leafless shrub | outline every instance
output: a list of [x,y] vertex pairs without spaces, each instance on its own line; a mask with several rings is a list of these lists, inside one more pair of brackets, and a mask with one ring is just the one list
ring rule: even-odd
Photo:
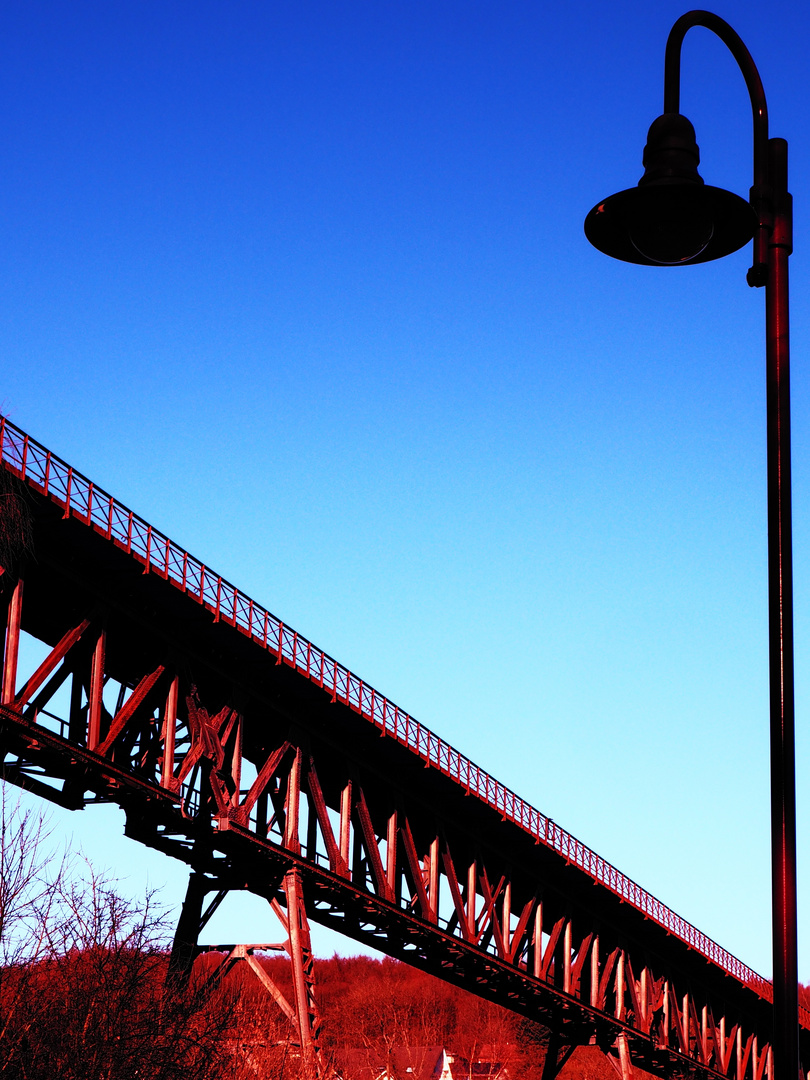
[[23,1080],[217,1080],[225,1075],[229,1057],[226,1041],[232,1009],[227,995],[209,996],[200,981],[181,991],[166,986],[168,926],[153,894],[137,905],[121,896],[114,880],[99,874],[80,860],[55,860],[44,846],[48,834],[40,818],[4,800],[1,806],[0,885],[0,1077]]
[[17,565],[22,554],[33,554],[33,533],[30,497],[23,483],[6,469],[0,466],[0,566],[6,572],[12,571]]

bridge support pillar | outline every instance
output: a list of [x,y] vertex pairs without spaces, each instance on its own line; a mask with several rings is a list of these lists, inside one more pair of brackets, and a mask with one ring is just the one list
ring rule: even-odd
[[323,1065],[320,1047],[320,1018],[315,996],[314,966],[309,927],[304,901],[301,878],[298,869],[292,869],[285,874],[284,885],[289,952],[291,960],[296,1012],[302,1057],[306,1074],[314,1080],[323,1075]]
[[187,986],[195,958],[198,954],[198,937],[203,921],[203,904],[210,885],[203,874],[191,872],[186,894],[178,921],[169,961],[167,980],[182,988]]
[[562,1039],[556,1029],[552,1029],[550,1033],[543,1066],[541,1080],[555,1080],[558,1075],[573,1053],[576,1043],[569,1044]]
[[616,1039],[615,1046],[618,1056],[608,1053],[607,1057],[617,1074],[620,1080],[634,1080],[634,1071],[628,1047],[627,1036],[624,1034],[619,1034]]
[[[212,981],[220,982],[239,960],[245,961],[295,1028],[305,1080],[318,1080],[325,1075],[320,1044],[320,1017],[315,994],[314,963],[300,871],[291,868],[283,878],[284,907],[277,898],[270,901],[272,909],[282,925],[287,940],[282,944],[198,946],[199,933],[228,891],[219,889],[216,897],[203,912],[206,893],[217,890],[217,884],[203,874],[192,871],[178,922],[169,963],[167,979],[177,988],[184,988],[188,983],[195,960],[201,952],[217,951],[229,954],[212,977]],[[293,989],[293,1004],[288,1003],[283,994],[254,957],[254,951],[285,950],[290,958]]]
[[618,1046],[621,1076],[623,1080],[633,1080],[634,1075],[627,1042],[626,1035],[620,1035],[617,1040]]

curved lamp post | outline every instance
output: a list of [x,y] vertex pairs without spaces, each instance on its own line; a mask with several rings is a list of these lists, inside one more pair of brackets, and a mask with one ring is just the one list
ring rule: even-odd
[[[787,187],[787,142],[768,137],[767,104],[758,71],[743,41],[723,19],[701,9],[683,15],[672,27],[665,52],[664,112],[650,127],[643,158],[645,172],[637,187],[614,194],[594,207],[585,219],[585,234],[594,247],[620,260],[647,265],[685,265],[721,258],[754,239],[754,260],[747,277],[749,285],[766,289],[767,449],[769,625],[774,1031],[775,1080],[795,1080],[799,1076],[796,927],[794,710],[788,296],[788,258],[792,249],[792,209]],[[686,31],[700,25],[716,33],[731,51],[745,78],[753,110],[754,174],[749,203],[731,192],[705,185],[697,170],[699,155],[692,124],[679,113],[680,51]]]

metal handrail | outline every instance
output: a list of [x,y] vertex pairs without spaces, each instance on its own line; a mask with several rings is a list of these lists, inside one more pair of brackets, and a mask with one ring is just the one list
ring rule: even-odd
[[[134,557],[145,569],[166,579],[210,611],[216,620],[231,624],[277,658],[330,693],[333,701],[340,701],[463,787],[466,792],[484,802],[638,910],[763,997],[772,1002],[772,984],[555,823],[334,659],[206,566],[4,417],[0,417],[0,463],[63,509],[64,517],[76,518]],[[800,1008],[802,1025],[810,1029],[810,1010]]]

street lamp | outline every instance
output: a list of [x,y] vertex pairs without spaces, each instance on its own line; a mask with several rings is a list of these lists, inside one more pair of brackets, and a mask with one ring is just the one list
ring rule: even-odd
[[[792,204],[787,188],[787,142],[768,137],[767,105],[759,74],[743,41],[725,21],[712,13],[698,10],[686,13],[672,25],[665,52],[664,112],[650,127],[643,159],[645,172],[637,187],[617,193],[597,204],[585,218],[585,234],[591,243],[606,254],[631,263],[665,266],[686,265],[724,257],[754,238],[754,260],[747,277],[749,285],[766,289],[767,454],[771,800],[774,1022],[773,1041],[776,1080],[796,1080],[799,1074],[797,941],[796,937],[794,696],[792,582],[788,292],[788,258],[792,249]],[[748,203],[734,193],[705,185],[697,170],[699,155],[692,124],[679,113],[680,55],[684,35],[694,25],[712,30],[730,49],[745,79],[753,110],[754,175]]]

